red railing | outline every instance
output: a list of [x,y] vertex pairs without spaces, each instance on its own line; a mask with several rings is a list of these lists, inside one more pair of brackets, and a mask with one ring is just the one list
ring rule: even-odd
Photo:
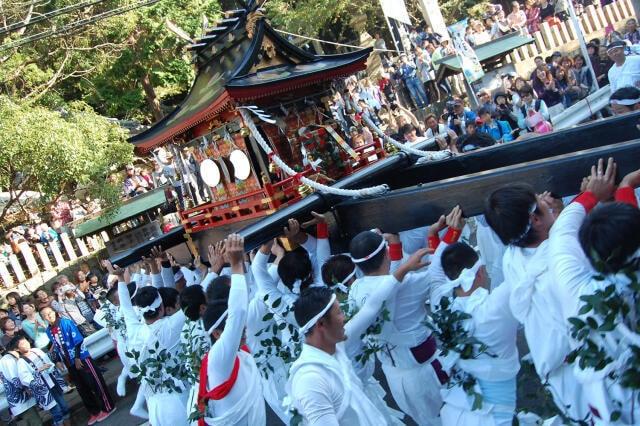
[[[290,177],[274,184],[267,184],[264,188],[234,197],[197,206],[180,212],[181,221],[187,233],[193,233],[218,226],[231,224],[241,221],[257,218],[271,214],[281,207],[286,206],[302,198],[298,191],[300,184],[298,178]],[[309,169],[299,175],[304,176],[311,174],[313,170]]]

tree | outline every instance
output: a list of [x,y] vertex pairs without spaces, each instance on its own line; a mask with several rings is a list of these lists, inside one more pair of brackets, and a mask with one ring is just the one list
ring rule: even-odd
[[104,206],[117,205],[121,190],[120,182],[109,179],[109,174],[121,168],[132,159],[133,147],[127,142],[125,133],[121,128],[98,115],[87,105],[79,102],[71,103],[66,111],[53,111],[43,107],[16,103],[5,97],[0,97],[0,189],[9,192],[10,199],[0,212],[0,222],[6,224],[4,220],[10,209],[19,203],[20,196],[26,191],[36,191],[41,193],[41,201],[52,204],[62,195],[73,197],[77,189],[81,188],[91,197],[101,200]]

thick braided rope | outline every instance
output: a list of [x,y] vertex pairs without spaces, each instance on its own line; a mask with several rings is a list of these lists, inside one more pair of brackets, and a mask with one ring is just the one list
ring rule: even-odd
[[[410,154],[422,157],[421,160],[430,161],[435,161],[445,159],[450,157],[453,155],[450,150],[436,151],[423,151],[409,146],[395,140],[388,136],[380,129],[367,117],[363,116],[362,118],[369,127],[373,129],[377,134],[380,137],[386,142],[391,144],[400,150]],[[422,142],[436,143],[436,137],[434,136]]]
[[[357,189],[353,190],[349,189],[341,189],[321,184],[303,176],[300,176],[300,181],[314,189],[324,193],[332,194],[341,196],[358,198],[379,196],[387,192],[390,188],[386,185],[380,185],[368,188]],[[250,114],[245,109],[239,109],[245,123],[257,142],[268,156],[273,159],[274,163],[288,175],[294,177],[300,175],[290,167],[278,156],[273,152],[256,127]]]

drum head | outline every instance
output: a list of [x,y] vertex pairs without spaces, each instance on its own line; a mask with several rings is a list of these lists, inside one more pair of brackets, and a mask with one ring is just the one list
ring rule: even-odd
[[229,159],[233,166],[235,178],[241,180],[246,180],[250,176],[251,170],[251,164],[249,159],[243,151],[239,150],[235,150],[230,153]]
[[213,187],[217,186],[220,182],[220,171],[219,167],[215,163],[215,162],[209,159],[205,159],[200,165],[200,171],[202,179],[208,186]]

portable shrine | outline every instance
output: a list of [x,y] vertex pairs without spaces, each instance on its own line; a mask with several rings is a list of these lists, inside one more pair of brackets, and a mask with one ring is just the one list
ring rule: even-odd
[[[299,183],[300,175],[325,183],[339,179],[387,155],[380,140],[354,148],[348,145],[344,127],[336,124],[331,114],[332,86],[336,80],[347,77],[365,69],[371,49],[335,55],[315,55],[296,46],[272,28],[254,2],[248,1],[245,8],[225,12],[225,17],[188,48],[192,53],[198,76],[185,100],[173,111],[150,128],[130,139],[138,153],[172,154],[174,166],[184,182],[179,212],[185,231],[190,234],[213,228],[226,232],[239,226],[234,223],[259,219],[297,201],[313,190]],[[238,110],[247,106],[256,106],[271,118],[268,122],[253,117],[257,130],[276,155],[297,172],[296,176],[286,176],[260,148]]]

